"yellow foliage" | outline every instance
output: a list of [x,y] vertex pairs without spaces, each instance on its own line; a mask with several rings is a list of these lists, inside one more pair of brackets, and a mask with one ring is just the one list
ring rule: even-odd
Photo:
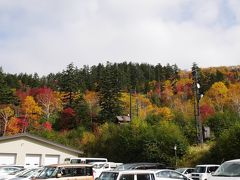
[[224,104],[226,103],[227,97],[228,89],[223,82],[217,82],[213,84],[206,94],[211,100],[217,110],[222,111],[223,111]]
[[[143,95],[139,94],[132,94],[131,100],[132,108],[132,117],[136,117],[137,115],[142,118],[146,117],[147,114],[153,111],[155,107],[152,104],[150,100]],[[124,112],[127,116],[130,112],[130,94],[128,93],[122,93],[121,101],[123,102],[124,106]]]
[[84,132],[83,135],[81,142],[81,143],[83,146],[89,144],[89,143],[93,143],[95,141],[95,137],[93,133],[88,132]]
[[14,110],[8,106],[6,107],[5,107],[1,109],[0,110],[0,116],[4,121],[8,121],[9,117],[10,117],[14,115]]
[[162,116],[165,120],[171,120],[174,116],[170,108],[166,107],[162,107],[160,108],[156,108],[156,112],[155,113]]
[[42,113],[42,108],[37,104],[32,96],[27,96],[24,100],[23,104],[22,105],[22,111],[24,114],[24,115],[28,120],[33,121],[38,120],[40,117]]

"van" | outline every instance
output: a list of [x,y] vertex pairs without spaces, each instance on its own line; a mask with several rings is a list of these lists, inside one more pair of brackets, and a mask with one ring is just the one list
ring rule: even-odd
[[117,171],[111,170],[113,171],[103,171],[100,176],[95,180],[156,180],[156,176],[154,171],[152,170],[131,170],[121,171]]
[[93,174],[92,165],[82,164],[55,164],[53,165],[49,165],[44,167],[42,171],[38,176],[33,179],[38,180],[43,179],[54,180],[58,179],[61,180],[93,180]]
[[81,157],[77,158],[67,158],[63,161],[66,163],[75,164],[83,163],[81,164],[88,164],[94,162],[106,162],[108,161],[107,158],[92,158],[84,157]]
[[218,169],[219,165],[213,164],[208,164],[204,165],[198,165],[196,166],[194,171],[191,175],[191,178],[194,180],[208,180],[211,175],[211,173],[215,172]]

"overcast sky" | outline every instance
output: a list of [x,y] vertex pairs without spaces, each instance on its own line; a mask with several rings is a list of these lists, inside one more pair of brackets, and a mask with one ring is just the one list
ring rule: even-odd
[[5,73],[38,73],[40,76],[60,72],[71,62],[80,69],[83,65],[93,66],[99,63],[114,62],[121,62],[125,61],[129,62],[148,63],[154,65],[159,63],[163,65],[170,63],[171,65],[175,64],[182,69],[190,69],[194,61],[200,67],[240,65],[240,0],[0,0],[0,65]]

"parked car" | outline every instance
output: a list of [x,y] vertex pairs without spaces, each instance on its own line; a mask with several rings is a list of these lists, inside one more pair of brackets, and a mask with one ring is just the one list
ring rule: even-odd
[[156,180],[190,180],[192,179],[179,172],[175,170],[166,169],[162,169],[160,170],[155,170],[155,174]]
[[187,168],[178,168],[175,170],[183,174],[189,178],[191,177],[191,174],[194,170],[194,168],[190,168],[186,167]]
[[21,169],[16,171],[15,171],[11,173],[3,175],[0,176],[0,180],[8,180],[13,178],[17,176],[18,175],[22,174],[28,170],[24,169]]
[[221,165],[212,175],[209,179],[210,180],[239,180],[240,178],[240,159],[237,159],[233,160],[227,161],[222,164]]
[[133,170],[117,171],[114,170],[110,171],[105,171],[101,173],[101,174],[97,180],[156,180],[155,172],[152,170]]
[[86,164],[55,164],[51,165],[45,166],[40,174],[34,178],[38,180],[41,179],[55,180],[57,179],[62,180],[60,179],[69,180],[93,180],[93,176],[92,165]]
[[131,163],[127,164],[124,164],[120,165],[113,170],[126,170],[141,169],[164,169],[167,167],[163,164],[159,163]]
[[96,163],[91,163],[93,166],[93,171],[94,179],[98,178],[100,174],[104,171],[111,170],[119,166],[120,165],[122,165],[122,163],[108,162],[94,162]]
[[15,166],[11,166],[3,165],[5,166],[0,166],[0,176],[6,175],[19,170],[23,168],[21,167]]
[[194,171],[191,175],[191,178],[194,180],[208,180],[211,175],[211,173],[215,172],[219,166],[220,165],[212,164],[207,164],[203,165],[198,165],[196,166]]
[[29,180],[39,175],[40,173],[43,169],[44,168],[31,168],[33,169],[29,169],[20,174],[15,177],[10,179],[11,180]]

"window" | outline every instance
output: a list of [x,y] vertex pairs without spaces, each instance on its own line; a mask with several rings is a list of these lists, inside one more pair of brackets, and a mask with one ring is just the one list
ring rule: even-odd
[[123,174],[120,178],[120,180],[134,180],[134,174]]
[[183,175],[176,172],[172,172],[174,171],[170,172],[170,178],[177,179],[185,179],[185,177]]
[[151,180],[151,174],[137,174],[137,180]]
[[193,169],[187,169],[186,172],[186,174],[189,174],[193,172],[195,170]]
[[215,172],[217,170],[218,166],[211,166],[213,167],[208,167],[207,172],[210,173]]
[[157,177],[168,178],[170,177],[170,175],[169,171],[161,171],[156,174]]

